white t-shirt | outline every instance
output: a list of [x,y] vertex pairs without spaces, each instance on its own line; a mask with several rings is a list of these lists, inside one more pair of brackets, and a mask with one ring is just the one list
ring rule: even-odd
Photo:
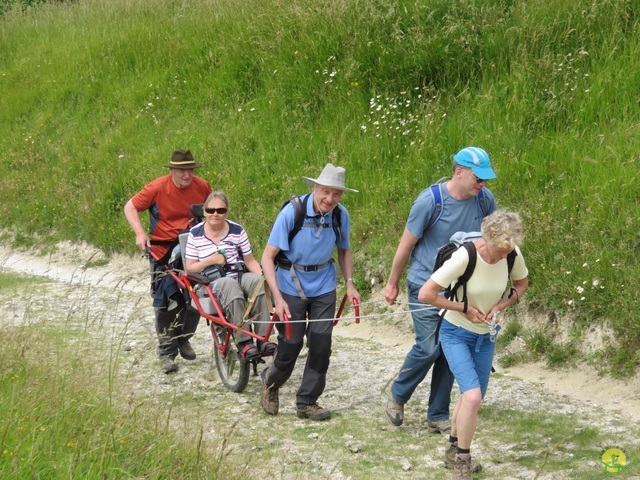
[[[475,269],[467,285],[467,294],[468,304],[485,314],[490,311],[493,306],[500,301],[508,285],[508,267],[506,258],[494,264],[487,264],[478,253]],[[468,251],[464,248],[460,248],[430,277],[439,285],[445,287],[455,282],[464,272],[469,261]],[[451,323],[478,334],[485,334],[489,332],[489,325],[485,323],[480,324],[471,322],[467,319],[464,313],[455,311],[446,311],[444,318]],[[520,249],[516,247],[517,255],[511,273],[511,278],[516,281],[528,277],[528,270],[526,266]],[[458,298],[462,298],[463,291],[461,286],[458,292]]]

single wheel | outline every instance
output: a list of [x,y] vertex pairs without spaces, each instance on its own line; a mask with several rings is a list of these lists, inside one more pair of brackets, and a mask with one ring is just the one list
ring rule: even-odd
[[[240,359],[238,353],[236,346],[230,342],[229,349],[224,357],[218,348],[219,342],[215,342],[214,350],[216,366],[221,380],[226,387],[234,392],[242,392],[248,384],[250,372],[250,362]],[[224,337],[220,340],[224,341]]]

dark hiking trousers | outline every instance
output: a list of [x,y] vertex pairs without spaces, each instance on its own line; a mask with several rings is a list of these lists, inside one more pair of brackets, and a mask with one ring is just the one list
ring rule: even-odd
[[196,331],[200,316],[199,314],[184,307],[178,315],[176,310],[168,310],[159,308],[155,308],[155,321],[156,331],[158,338],[158,355],[161,357],[167,357],[175,359],[179,352],[178,348],[181,343],[188,342]]
[[325,387],[331,352],[333,321],[328,320],[334,318],[336,302],[336,291],[321,296],[303,299],[299,297],[282,294],[289,307],[293,320],[308,318],[312,321],[291,323],[291,338],[286,339],[284,326],[278,322],[278,343],[277,354],[268,373],[267,384],[279,388],[288,380],[292,373],[306,335],[307,341],[308,353],[301,384],[297,393],[296,402],[298,407],[314,404],[323,392]]

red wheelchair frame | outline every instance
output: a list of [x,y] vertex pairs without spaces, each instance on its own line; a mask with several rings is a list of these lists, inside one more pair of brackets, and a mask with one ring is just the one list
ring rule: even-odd
[[[253,368],[253,373],[257,376],[257,363],[265,363],[264,358],[274,354],[261,354],[260,359],[242,359],[238,351],[235,341],[235,332],[239,331],[261,342],[267,342],[271,336],[275,323],[279,320],[272,306],[271,321],[265,335],[261,336],[246,328],[244,324],[237,326],[227,320],[222,308],[210,287],[211,280],[207,276],[196,274],[190,274],[183,270],[172,269],[167,265],[163,265],[166,273],[174,279],[185,296],[187,304],[186,308],[195,307],[201,317],[205,318],[209,327],[214,343],[214,355],[219,376],[225,387],[235,392],[242,392],[248,384],[251,364]],[[348,296],[345,294],[341,302],[336,318],[332,324],[336,325],[345,307]],[[283,320],[285,338],[291,338],[291,323],[287,320]],[[213,308],[213,313],[203,306],[203,299],[209,300]],[[264,286],[267,300],[271,305],[271,297],[266,280]],[[359,305],[355,305],[356,324],[360,322]],[[158,264],[161,260],[152,252],[148,253]],[[195,288],[206,290],[203,298],[199,295]],[[181,245],[182,252],[185,245]],[[255,297],[249,301],[255,301]],[[245,312],[249,311],[248,307]]]

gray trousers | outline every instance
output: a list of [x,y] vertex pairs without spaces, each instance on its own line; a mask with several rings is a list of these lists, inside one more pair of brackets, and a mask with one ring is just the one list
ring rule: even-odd
[[[333,325],[333,321],[313,321],[307,322],[291,323],[291,338],[287,339],[284,326],[278,322],[278,344],[277,353],[272,365],[267,373],[266,384],[275,388],[279,388],[290,378],[302,347],[305,335],[307,339],[308,354],[302,377],[302,381],[296,396],[296,403],[298,407],[314,404],[325,389],[327,373],[330,361]],[[282,293],[284,299],[288,304],[293,320],[298,320],[307,318],[312,320],[325,319],[333,319],[335,315],[336,297],[336,292],[334,291],[318,297],[304,299]]]
[[[223,310],[228,321],[236,326],[240,326],[247,303],[252,297],[255,291],[260,287],[258,294],[246,319],[259,322],[255,324],[253,329],[254,333],[263,336],[266,332],[269,326],[270,314],[265,295],[264,288],[260,283],[262,276],[255,273],[248,272],[243,274],[239,283],[236,278],[224,277],[214,281],[211,285],[212,291],[219,302]],[[252,339],[249,335],[241,333],[236,333],[236,340],[238,343]],[[243,328],[250,331],[249,324]]]

